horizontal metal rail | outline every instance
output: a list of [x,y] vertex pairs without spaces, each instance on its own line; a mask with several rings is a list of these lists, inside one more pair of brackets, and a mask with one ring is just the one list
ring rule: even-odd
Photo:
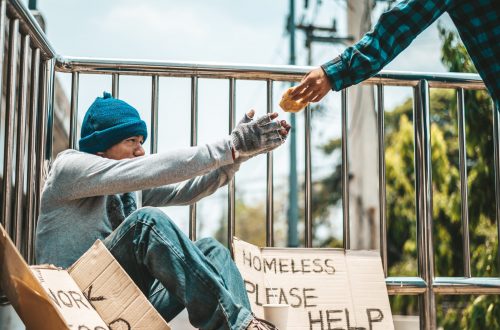
[[[222,63],[166,61],[138,60],[68,57],[57,57],[56,70],[60,72],[77,72],[91,74],[109,74],[118,73],[124,75],[153,75],[179,77],[188,77],[197,76],[201,78],[232,78],[248,80],[300,81],[305,73],[309,72],[314,67],[306,66],[276,65],[253,65]],[[362,84],[379,84],[395,86],[417,86],[421,80],[426,80],[430,87],[476,89],[485,89],[484,84],[479,75],[466,73],[436,73],[416,72],[382,71],[373,77],[366,80]]]
[[[468,277],[435,277],[432,285],[434,293],[445,295],[452,295],[481,294],[500,294],[500,278]],[[389,295],[412,295],[423,294],[428,291],[428,286],[426,281],[419,277],[387,277],[385,281]]]
[[464,277],[465,278],[455,277],[438,277],[434,279],[433,285],[435,293],[451,295],[456,294],[500,294],[500,278],[471,277],[470,278]]

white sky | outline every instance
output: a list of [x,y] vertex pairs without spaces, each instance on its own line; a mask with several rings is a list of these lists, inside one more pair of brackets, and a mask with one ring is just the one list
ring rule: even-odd
[[[48,39],[59,54],[72,56],[187,61],[201,61],[282,65],[288,63],[289,39],[284,30],[289,0],[215,0],[211,1],[133,0],[108,1],[86,0],[38,0],[38,7],[46,19]],[[160,125],[159,150],[164,151],[189,145],[190,110],[189,80],[161,78],[160,83]],[[200,80],[199,105],[199,143],[208,142],[227,134],[228,82]],[[440,44],[435,23],[415,40],[413,44],[386,68],[392,70],[445,71],[440,62]],[[339,0],[323,0],[321,8],[316,6],[316,1],[310,0],[310,9],[305,13],[302,0],[296,2],[296,22],[303,16],[308,20],[315,16],[317,25],[329,25],[335,17],[340,34],[346,33],[346,2]],[[148,123],[151,98],[150,77],[120,77],[120,97],[135,106]],[[237,178],[245,198],[262,201],[265,196],[265,156],[244,165]],[[256,108],[259,115],[266,111],[265,82],[237,82],[237,119],[250,107]],[[288,147],[283,147],[275,152],[275,201],[276,217],[283,219],[287,195]],[[80,82],[79,114],[81,118],[93,99],[104,91],[112,89],[110,76],[98,77],[81,75]],[[339,133],[340,111],[335,111],[314,122],[313,147]],[[210,229],[224,211],[226,188],[198,205],[198,215],[212,220],[200,224]],[[314,65],[319,65],[341,52],[342,46],[314,45],[313,52]],[[411,95],[411,89],[399,89],[387,90],[386,105],[389,109]],[[299,172],[303,172],[303,117],[298,115],[297,130],[299,151],[298,160]],[[297,30],[297,65],[307,64],[303,33]],[[323,160],[319,151],[313,159],[313,169],[320,173],[331,168],[333,159]],[[172,208],[167,211],[175,217],[183,228],[187,228],[187,208]],[[284,84],[275,84],[276,110]],[[67,91],[70,87],[70,75],[59,75]],[[376,6],[373,21],[377,18],[385,4]],[[332,93],[325,102],[334,102],[339,98]],[[450,17],[444,17],[444,22],[450,25]],[[280,116],[287,118],[281,111]]]

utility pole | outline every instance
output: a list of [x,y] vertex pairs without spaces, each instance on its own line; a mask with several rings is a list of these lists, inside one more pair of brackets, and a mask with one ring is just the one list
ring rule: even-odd
[[301,23],[295,27],[298,29],[304,31],[306,36],[305,45],[308,50],[308,65],[312,65],[312,42],[318,42],[332,44],[340,44],[348,45],[354,41],[354,37],[350,36],[341,37],[337,35],[336,21],[334,19],[331,27],[319,26],[312,24],[305,25]]
[[37,8],[37,0],[29,0],[28,4],[28,8],[33,16],[34,16],[40,26],[44,32],[46,31],[46,27],[44,18],[40,12]]
[[[296,135],[296,118],[294,113],[290,113],[290,124],[292,128],[290,134],[290,160],[289,183],[288,223],[288,240],[287,245],[290,247],[299,247],[298,232],[298,194],[297,171]],[[290,8],[287,25],[288,32],[290,33],[290,54],[289,65],[296,65],[295,50],[295,0],[289,0],[289,4]]]

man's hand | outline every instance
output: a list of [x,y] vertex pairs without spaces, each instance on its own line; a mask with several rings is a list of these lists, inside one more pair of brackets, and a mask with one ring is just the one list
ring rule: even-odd
[[291,128],[291,127],[285,120],[279,121],[275,120],[278,116],[277,112],[264,115],[253,121],[255,110],[250,110],[238,124],[231,134],[234,148],[238,159],[244,161],[258,154],[268,152],[283,144]]
[[330,91],[332,87],[329,80],[325,73],[321,67],[319,67],[311,71],[305,75],[300,84],[294,88],[290,95],[293,100],[297,101],[301,99],[306,102],[318,102]]

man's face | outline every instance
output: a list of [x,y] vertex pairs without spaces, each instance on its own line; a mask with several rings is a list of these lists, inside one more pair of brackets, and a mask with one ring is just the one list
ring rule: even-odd
[[114,145],[105,151],[103,152],[98,152],[97,155],[107,158],[117,160],[132,158],[143,156],[145,152],[142,146],[144,140],[143,136],[134,136],[126,139]]

